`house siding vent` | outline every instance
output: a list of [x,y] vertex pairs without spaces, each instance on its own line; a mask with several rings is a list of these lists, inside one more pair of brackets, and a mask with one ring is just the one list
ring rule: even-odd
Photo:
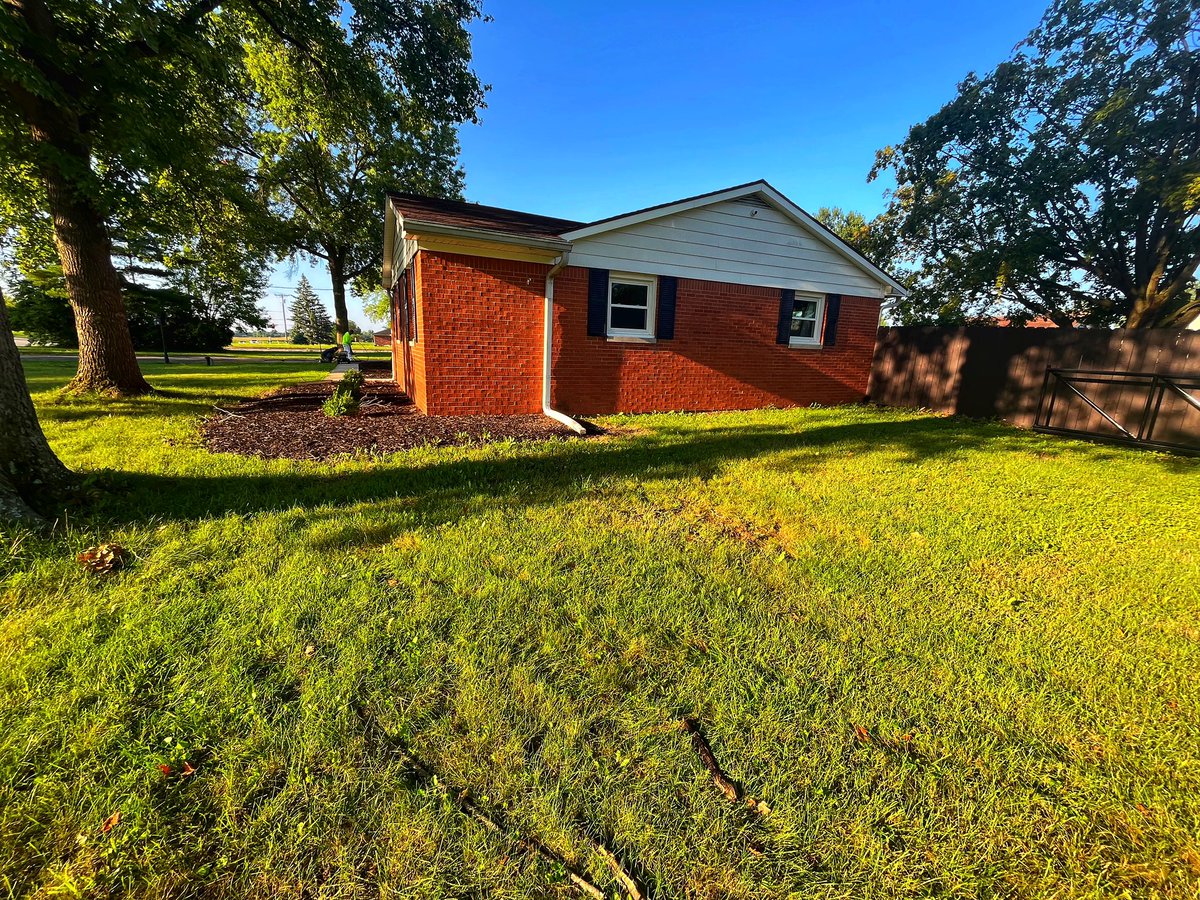
[[741,205],[761,209],[772,209],[771,205],[760,198],[756,196],[737,198],[734,202]]

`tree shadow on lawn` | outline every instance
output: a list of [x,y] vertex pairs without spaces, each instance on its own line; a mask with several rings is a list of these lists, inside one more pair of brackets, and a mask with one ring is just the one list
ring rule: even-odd
[[[97,511],[101,517],[131,524],[148,520],[190,520],[226,514],[306,508],[331,504],[351,508],[370,501],[403,501],[426,524],[439,524],[491,506],[536,506],[567,502],[596,491],[597,482],[632,477],[645,481],[714,477],[730,464],[771,454],[770,467],[780,471],[797,471],[835,461],[838,454],[889,451],[896,453],[899,465],[977,452],[996,453],[1020,452],[1097,461],[1127,458],[1132,451],[1064,443],[995,423],[931,417],[927,418],[791,425],[752,424],[696,430],[657,425],[649,433],[598,440],[547,442],[530,452],[498,459],[425,459],[407,466],[404,452],[380,458],[378,464],[364,470],[328,471],[327,464],[272,463],[287,468],[280,472],[174,476],[132,472],[109,473],[113,493]],[[1169,466],[1182,462],[1181,472],[1200,469],[1194,461],[1166,460]]]

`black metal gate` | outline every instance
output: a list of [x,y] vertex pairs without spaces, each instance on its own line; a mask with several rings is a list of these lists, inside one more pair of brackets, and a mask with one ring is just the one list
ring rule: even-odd
[[1036,431],[1112,442],[1179,453],[1200,454],[1200,380],[1200,375],[1183,375],[1113,371],[1047,368],[1034,426]]

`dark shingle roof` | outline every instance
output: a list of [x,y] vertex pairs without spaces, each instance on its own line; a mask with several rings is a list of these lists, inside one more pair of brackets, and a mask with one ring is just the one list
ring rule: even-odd
[[584,223],[460,201],[431,198],[413,194],[393,193],[388,195],[394,206],[406,220],[541,239],[559,239],[562,233],[579,227]]

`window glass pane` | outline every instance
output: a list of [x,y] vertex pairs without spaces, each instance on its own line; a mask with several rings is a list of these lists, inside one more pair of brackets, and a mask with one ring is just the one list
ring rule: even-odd
[[812,338],[815,333],[815,321],[810,319],[808,320],[801,320],[793,319],[791,330],[791,336],[803,338]]
[[803,319],[815,319],[817,310],[817,301],[808,299],[796,299],[794,303],[793,311],[793,317]]
[[647,309],[613,306],[610,311],[610,327],[614,329],[631,330],[646,330]]
[[791,337],[810,340],[815,338],[818,312],[818,300],[797,298],[794,302],[790,331]]
[[611,287],[611,302],[615,304],[646,307],[648,302],[648,289],[647,285],[627,284],[614,282]]

